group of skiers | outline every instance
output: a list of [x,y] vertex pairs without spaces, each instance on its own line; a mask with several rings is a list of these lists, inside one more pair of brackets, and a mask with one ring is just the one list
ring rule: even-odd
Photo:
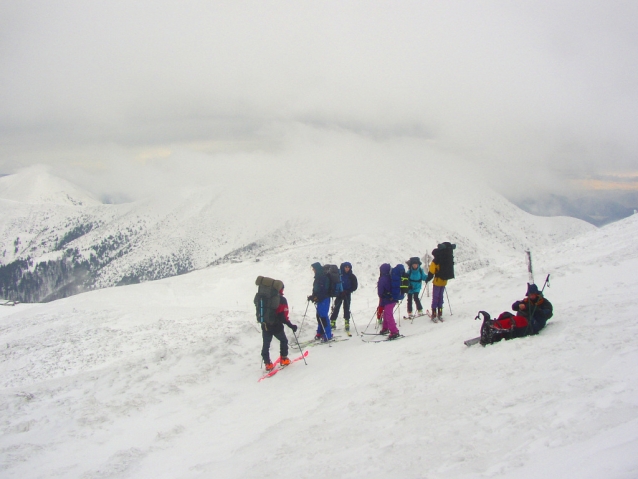
[[[420,258],[414,256],[407,262],[408,271],[400,264],[393,269],[389,263],[382,264],[379,270],[380,274],[377,284],[378,305],[377,318],[381,326],[379,334],[388,336],[388,341],[401,337],[394,316],[395,306],[407,292],[408,303],[407,307],[409,319],[425,314],[420,299],[422,284],[433,283],[431,310],[430,316],[434,320],[442,318],[445,288],[449,279],[454,278],[453,261],[453,251],[456,245],[446,242],[441,244],[432,252],[433,258],[428,267],[428,274],[423,270]],[[306,298],[316,306],[317,329],[314,340],[325,342],[333,340],[333,331],[342,306],[344,313],[344,330],[350,335],[351,304],[352,294],[359,286],[350,262],[343,262],[338,269],[335,265],[324,265],[316,261],[311,266],[314,276],[312,293]],[[259,276],[256,282],[259,288],[254,300],[258,321],[261,325],[263,342],[261,354],[267,370],[271,371],[275,367],[270,358],[269,349],[273,336],[280,341],[280,365],[284,366],[291,363],[288,357],[288,341],[284,331],[284,324],[296,332],[297,326],[291,323],[288,316],[288,305],[284,293],[283,282]],[[512,308],[518,314],[504,313],[493,321],[485,311],[481,329],[480,343],[484,345],[501,340],[538,333],[552,314],[552,304],[544,298],[535,284],[529,284],[526,298],[513,304]],[[330,306],[332,297],[336,298],[330,313]],[[395,282],[395,273],[401,278]],[[413,303],[417,310],[414,314]]]

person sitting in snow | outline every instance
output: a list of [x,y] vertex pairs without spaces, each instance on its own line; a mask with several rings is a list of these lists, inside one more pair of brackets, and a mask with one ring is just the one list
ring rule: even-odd
[[516,311],[516,316],[508,312],[501,313],[496,320],[491,320],[489,314],[483,311],[478,313],[483,315],[483,323],[481,329],[481,335],[480,344],[485,345],[500,341],[502,339],[509,339],[526,336],[532,334],[537,334],[545,327],[546,323],[553,315],[553,306],[543,295],[536,285],[532,283],[527,285],[527,290],[526,297],[522,300],[517,301],[512,304],[512,310]]
[[291,323],[288,316],[289,312],[287,300],[284,296],[283,282],[279,294],[279,305],[275,311],[275,318],[273,323],[268,324],[265,322],[261,322],[263,344],[261,353],[267,371],[273,370],[274,366],[270,359],[269,350],[273,337],[277,338],[280,343],[280,364],[283,366],[289,365],[291,361],[288,357],[288,340],[285,333],[283,325],[285,325],[292,329],[293,333],[297,331],[297,326]]
[[311,266],[314,272],[313,290],[311,295],[308,296],[308,300],[316,304],[316,314],[318,325],[315,339],[323,341],[328,341],[332,339],[332,334],[330,322],[328,316],[330,306],[329,285],[330,281],[328,276],[324,273],[322,265],[318,262],[314,262]]
[[341,306],[343,303],[344,319],[344,325],[346,333],[349,333],[350,329],[350,319],[351,313],[350,309],[351,303],[351,295],[358,287],[358,283],[357,278],[352,271],[352,266],[350,262],[345,262],[340,265],[340,269],[343,291],[335,299],[330,318],[331,327],[333,330],[336,326],[336,321],[339,315]]

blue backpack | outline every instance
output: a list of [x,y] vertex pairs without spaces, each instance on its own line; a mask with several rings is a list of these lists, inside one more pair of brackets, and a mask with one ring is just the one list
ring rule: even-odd
[[404,264],[397,264],[391,271],[392,296],[394,301],[401,301],[404,299],[405,295],[409,288],[409,274],[405,270]]

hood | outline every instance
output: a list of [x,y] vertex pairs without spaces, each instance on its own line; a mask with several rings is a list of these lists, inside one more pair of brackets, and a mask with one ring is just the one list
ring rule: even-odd
[[534,283],[530,284],[528,283],[527,287],[527,291],[526,296],[533,294],[539,295],[540,293],[539,289],[538,288]]
[[391,265],[387,263],[385,263],[380,266],[380,273],[382,276],[385,275],[389,275],[391,271]]
[[350,267],[350,272],[352,272],[352,266],[350,262],[345,262],[340,265],[340,270],[343,275],[345,273],[344,269],[346,266]]
[[318,262],[316,262],[311,265],[315,272],[315,276],[316,275],[323,272],[323,268],[321,264]]
[[409,267],[410,268],[411,268],[413,264],[421,265],[422,263],[419,257],[411,257],[406,263]]

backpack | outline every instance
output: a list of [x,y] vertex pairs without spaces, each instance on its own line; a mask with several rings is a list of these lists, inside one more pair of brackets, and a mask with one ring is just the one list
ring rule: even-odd
[[391,274],[392,296],[393,300],[398,301],[402,301],[409,288],[409,274],[405,270],[404,264],[399,264],[391,269]]
[[343,292],[343,287],[341,275],[339,268],[335,265],[327,264],[323,266],[323,272],[329,279],[328,295],[331,297],[335,297]]
[[439,265],[439,271],[437,275],[440,279],[445,280],[454,279],[454,260],[453,251],[456,247],[456,245],[449,242],[445,242],[438,245],[436,250],[433,251],[436,261]]
[[260,276],[258,276],[255,283],[258,287],[258,291],[254,299],[254,303],[256,307],[256,317],[258,323],[265,323],[272,326],[276,321],[276,311],[280,304],[280,291],[284,286],[282,281]]

